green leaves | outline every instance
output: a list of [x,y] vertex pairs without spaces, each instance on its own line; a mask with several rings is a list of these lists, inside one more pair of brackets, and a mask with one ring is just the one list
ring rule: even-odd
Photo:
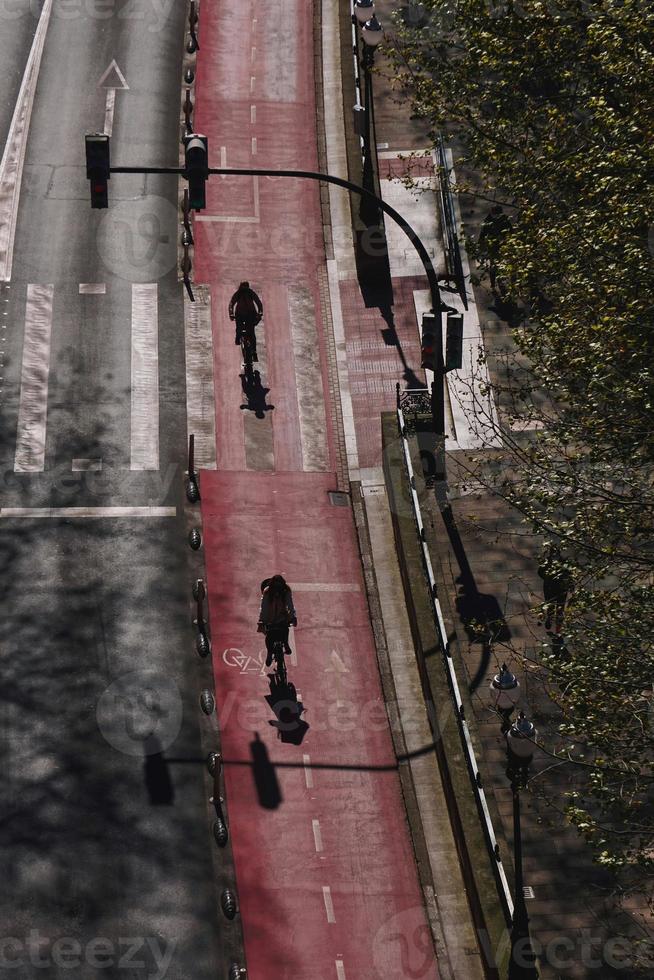
[[[522,512],[528,526],[559,541],[567,561],[573,565],[575,586],[566,615],[567,658],[544,652],[543,659],[550,672],[550,692],[563,714],[560,732],[572,742],[584,741],[595,764],[580,781],[567,815],[595,851],[597,862],[611,868],[650,866],[654,834],[652,788],[654,777],[654,652],[651,633],[654,622],[654,257],[654,13],[639,0],[524,0],[520,3],[461,0],[455,5],[426,0],[432,19],[418,31],[398,26],[396,41],[398,79],[414,93],[422,111],[438,129],[445,122],[450,138],[483,180],[489,200],[497,194],[512,206],[512,227],[492,261],[523,321],[515,326],[512,352],[494,359],[494,395],[505,414],[542,422],[542,429],[520,440],[503,428],[511,477],[497,480],[497,491]],[[483,258],[484,252],[471,243],[471,252]]]

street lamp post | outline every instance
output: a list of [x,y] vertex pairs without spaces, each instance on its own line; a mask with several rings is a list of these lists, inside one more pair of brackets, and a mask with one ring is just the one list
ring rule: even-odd
[[510,980],[539,980],[529,930],[529,921],[524,894],[520,808],[520,790],[526,787],[528,779],[528,771],[533,755],[533,747],[537,733],[534,726],[521,711],[518,717],[506,734],[507,752],[507,768],[506,773],[511,785],[513,805],[515,881],[515,893],[514,910],[511,937],[511,952],[508,976]]
[[[362,186],[373,193],[375,192],[373,158],[374,113],[372,71],[375,50],[383,38],[383,29],[374,12],[374,0],[357,0],[354,9],[356,18],[360,26],[363,40],[364,97],[365,109],[364,148]],[[360,205],[360,217],[367,224],[376,224],[379,220],[379,210],[371,199],[363,196]]]
[[520,684],[516,677],[507,667],[506,663],[503,663],[498,674],[495,675],[490,685],[490,690],[494,707],[501,715],[503,719],[501,732],[506,735],[511,726],[510,717],[520,697]]

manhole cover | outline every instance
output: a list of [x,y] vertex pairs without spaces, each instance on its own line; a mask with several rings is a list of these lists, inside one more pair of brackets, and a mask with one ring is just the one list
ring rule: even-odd
[[331,505],[345,507],[349,506],[349,497],[347,493],[340,491],[329,491],[328,493]]

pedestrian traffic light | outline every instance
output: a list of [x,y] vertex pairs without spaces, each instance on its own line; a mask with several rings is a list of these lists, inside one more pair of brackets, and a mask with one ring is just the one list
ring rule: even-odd
[[91,207],[95,209],[108,208],[108,181],[110,177],[110,151],[109,136],[105,134],[86,134],[85,138],[86,154],[86,167],[87,177],[90,181],[91,197]]
[[462,369],[463,324],[463,314],[459,313],[447,312],[446,337],[446,356],[445,371]]
[[440,314],[426,313],[422,317],[421,358],[421,367],[436,372],[437,352],[437,344],[441,342],[440,329]]
[[205,185],[209,174],[208,157],[208,137],[198,134],[190,134],[184,137],[185,153],[185,177],[188,181],[189,187],[189,209],[200,210],[206,208],[206,200]]

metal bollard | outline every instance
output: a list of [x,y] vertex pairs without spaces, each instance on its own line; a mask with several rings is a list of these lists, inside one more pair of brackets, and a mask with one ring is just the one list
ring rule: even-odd
[[230,888],[225,888],[222,893],[221,898],[221,908],[226,918],[233,920],[237,911],[237,906],[235,894]]
[[188,541],[190,546],[193,550],[197,550],[201,547],[202,541],[200,530],[196,527],[189,532]]
[[221,819],[217,819],[213,825],[213,834],[217,845],[222,848],[226,846],[228,839],[228,831],[225,822]]
[[244,980],[247,976],[247,972],[245,968],[240,966],[236,963],[232,963],[229,969],[228,980]]
[[190,133],[193,131],[191,116],[194,107],[190,95],[190,89],[187,88],[183,110],[184,110],[185,122],[187,132]]
[[208,689],[204,689],[200,695],[200,705],[203,712],[207,715],[209,715],[213,713],[215,709],[215,700],[212,692]]

